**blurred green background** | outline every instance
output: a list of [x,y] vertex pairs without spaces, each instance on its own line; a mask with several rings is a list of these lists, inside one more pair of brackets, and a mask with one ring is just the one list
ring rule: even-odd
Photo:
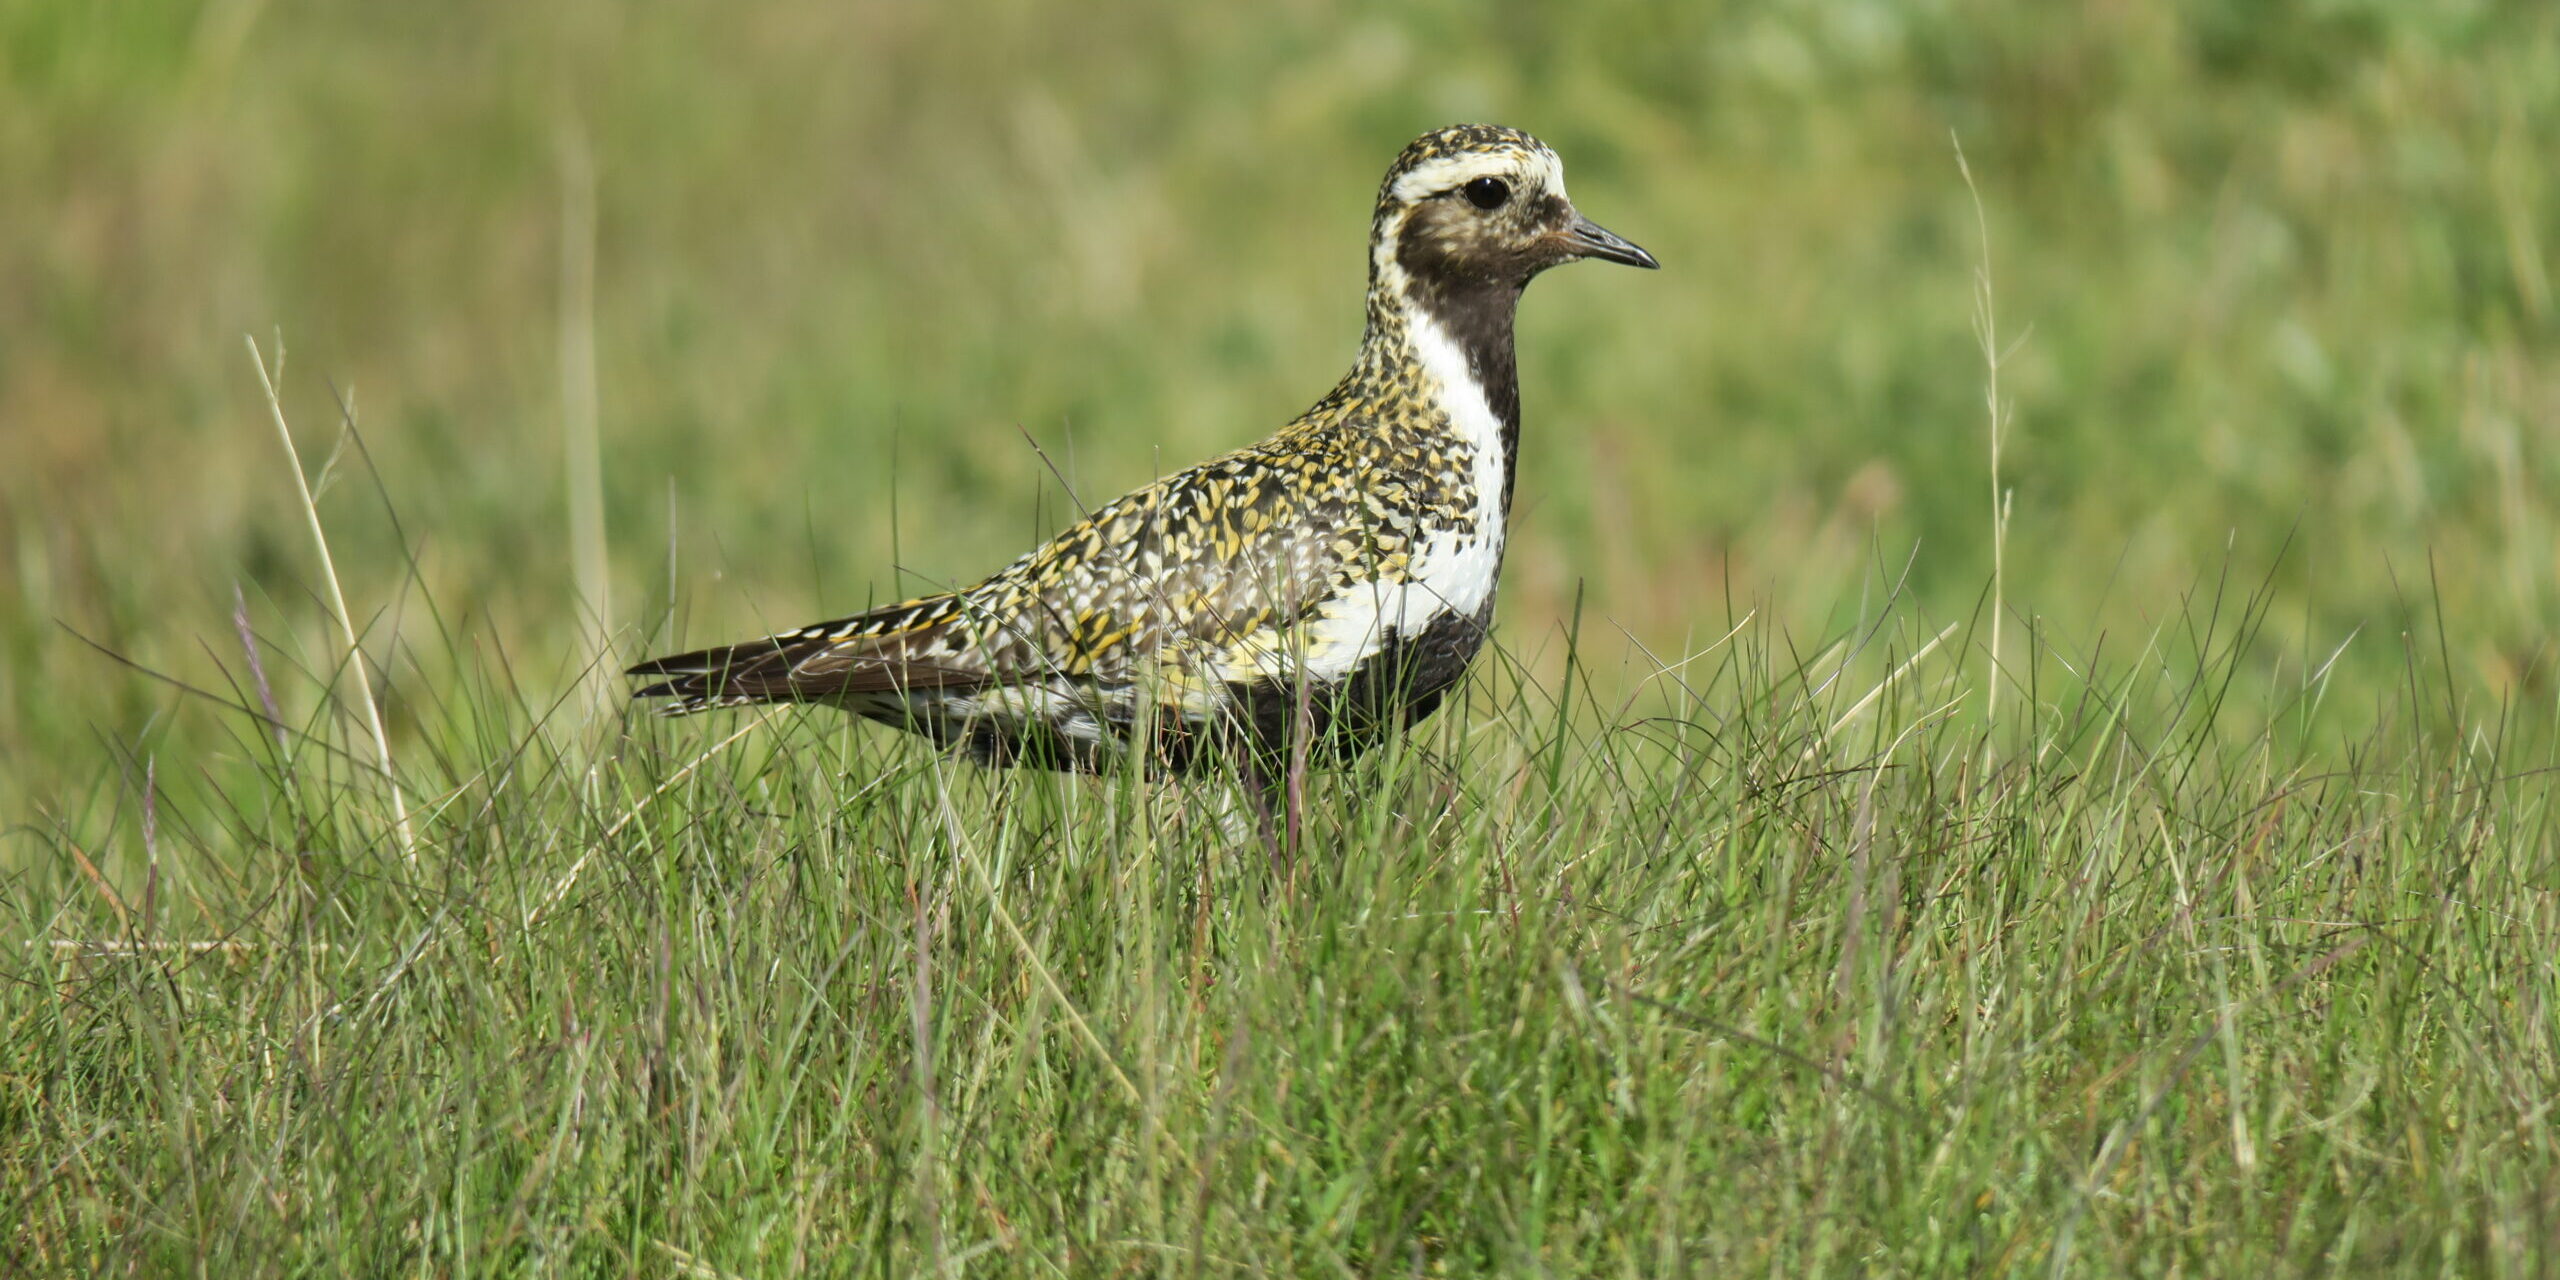
[[101,658],[56,622],[177,677],[222,688],[237,582],[261,632],[325,655],[316,566],[240,335],[286,345],[285,403],[315,473],[338,439],[332,382],[354,399],[382,491],[349,447],[320,498],[351,599],[379,654],[419,640],[430,598],[474,655],[505,653],[537,705],[563,685],[581,650],[563,443],[564,246],[579,241],[580,165],[593,161],[594,344],[613,616],[627,650],[675,616],[686,639],[721,640],[993,569],[1069,508],[1026,432],[1091,500],[1266,432],[1326,390],[1357,341],[1364,224],[1378,173],[1411,134],[1457,119],[1515,123],[1559,149],[1583,209],[1661,256],[1658,276],[1582,266],[1539,282],[1520,326],[1528,433],[1503,628],[1527,648],[1586,592],[1586,610],[1671,653],[1756,604],[1816,638],[1910,567],[1910,599],[1942,618],[1974,614],[1990,580],[1992,475],[1972,286],[1982,247],[1950,138],[1961,138],[1985,205],[2009,400],[2007,606],[2085,644],[2120,635],[2125,652],[2221,576],[2274,589],[2261,666],[2276,678],[2355,635],[2340,678],[2397,679],[2400,630],[2438,631],[2457,679],[2543,699],[2559,587],[2553,260],[2560,257],[2560,8],[2546,3],[2256,2],[1270,5],[305,3],[10,3],[0,10],[0,802],[17,822],[114,773],[100,742],[186,742],[212,714]]

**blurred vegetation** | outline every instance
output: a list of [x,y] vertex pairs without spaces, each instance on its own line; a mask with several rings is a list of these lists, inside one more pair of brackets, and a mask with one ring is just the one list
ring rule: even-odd
[[[57,628],[56,620],[160,671],[206,680],[241,582],[264,629],[313,627],[312,562],[239,337],[282,335],[287,403],[314,469],[338,437],[332,383],[356,403],[374,476],[347,447],[322,502],[357,609],[414,640],[423,594],[550,680],[578,656],[560,441],[564,156],[593,155],[605,514],[625,643],[679,599],[687,636],[719,639],[990,570],[1068,507],[1026,432],[1092,497],[1261,434],[1325,389],[1356,341],[1362,224],[1378,170],[1411,133],[1456,118],[1516,122],[1559,147],[1585,210],[1660,253],[1658,277],[1579,269],[1540,282],[1523,319],[1527,471],[1503,618],[1510,635],[1552,629],[1572,601],[1670,651],[1739,599],[1816,634],[1879,575],[1950,615],[1973,613],[1990,577],[1992,477],[1971,291],[1981,245],[1949,140],[1961,138],[1982,190],[2013,411],[2000,482],[2015,491],[2005,604],[2081,637],[2143,634],[2201,582],[2272,577],[2267,664],[2442,617],[2453,667],[2488,690],[2547,693],[2560,471],[2552,270],[2560,213],[2548,141],[2560,127],[2560,17],[2543,3],[1821,4],[1263,6],[1254,19],[1184,5],[356,5],[142,0],[0,7],[0,551],[0,768],[23,794],[94,775],[94,739],[153,733],[172,700]],[[2395,648],[2360,643],[2339,672],[2391,680]]]

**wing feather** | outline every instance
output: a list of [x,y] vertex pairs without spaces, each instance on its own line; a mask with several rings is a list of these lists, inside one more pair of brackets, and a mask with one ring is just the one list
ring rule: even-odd
[[671,699],[662,711],[674,716],[710,708],[766,702],[824,701],[875,693],[901,694],[910,690],[963,688],[984,682],[987,674],[955,661],[937,641],[957,611],[957,597],[941,596],[908,602],[755,640],[658,658],[630,668],[625,674],[652,681],[635,690],[633,697]]

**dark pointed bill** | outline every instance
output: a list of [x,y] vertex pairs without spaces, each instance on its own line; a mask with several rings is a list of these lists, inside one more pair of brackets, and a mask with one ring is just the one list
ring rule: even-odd
[[1563,242],[1576,257],[1595,258],[1647,269],[1656,269],[1659,265],[1655,258],[1643,249],[1583,217],[1577,215],[1574,223],[1562,235]]

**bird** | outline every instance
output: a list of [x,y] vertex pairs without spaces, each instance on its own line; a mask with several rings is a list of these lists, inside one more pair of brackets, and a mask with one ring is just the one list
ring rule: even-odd
[[[816,703],[915,732],[986,765],[1097,772],[1134,753],[1148,769],[1182,775],[1229,759],[1253,785],[1267,838],[1284,765],[1354,758],[1435,711],[1487,641],[1515,486],[1521,421],[1513,320],[1525,285],[1547,269],[1584,258],[1655,269],[1653,255],[1584,217],[1568,197],[1558,154],[1525,131],[1482,123],[1434,129],[1406,145],[1383,177],[1370,226],[1364,334],[1350,370],[1312,407],[1266,439],[1161,478],[1099,508],[979,583],[752,640],[654,659],[628,670],[667,716],[760,703]],[[1295,840],[1298,792],[1290,788],[1288,825]]]

